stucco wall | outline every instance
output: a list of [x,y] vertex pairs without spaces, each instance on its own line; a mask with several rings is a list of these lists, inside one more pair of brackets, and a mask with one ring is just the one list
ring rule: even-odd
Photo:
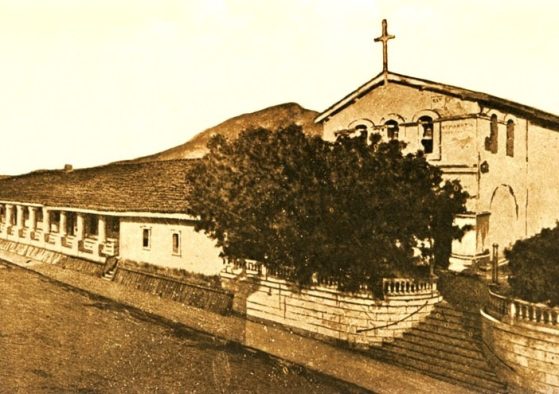
[[499,376],[510,384],[515,391],[524,392],[528,390],[543,393],[559,393],[559,327],[545,327],[534,323],[504,322],[496,319],[482,311],[482,333],[486,354],[492,362]]
[[528,170],[528,196],[529,200],[528,211],[529,219],[527,225],[527,235],[529,236],[538,232],[544,227],[554,227],[556,221],[559,217],[559,178],[557,175],[557,158],[559,155],[559,131],[548,130],[538,126],[531,124],[529,129],[528,144],[529,155]]
[[[379,345],[384,341],[392,341],[425,319],[436,303],[443,300],[436,289],[428,294],[408,294],[397,296],[386,296],[384,300],[373,299],[369,294],[354,294],[342,293],[334,288],[315,286],[309,289],[296,289],[284,280],[271,277],[250,277],[242,278],[250,289],[250,294],[243,294],[246,303],[244,312],[250,318],[275,322],[306,334],[324,339],[341,341],[357,346],[364,347],[372,345]],[[239,280],[235,275],[223,271],[221,275],[224,282]],[[362,329],[368,329],[367,331],[358,332]]]
[[422,111],[432,111],[442,117],[475,113],[479,111],[478,104],[428,91],[423,91],[394,83],[390,83],[387,85],[378,87],[334,115],[324,123],[324,138],[331,140],[335,138],[334,131],[345,129],[356,119],[368,119],[376,125],[382,124],[392,113],[401,117],[403,123],[410,122],[416,122]]
[[[154,220],[135,218],[121,218],[120,227],[120,258],[167,267],[183,269],[192,272],[208,275],[216,275],[223,267],[222,260],[219,256],[220,250],[216,247],[214,242],[202,233],[194,231],[194,224],[183,221],[173,220]],[[172,247],[172,235],[175,231],[180,233],[180,252],[174,255]],[[149,249],[143,247],[143,228],[149,229],[151,236]]]
[[[400,125],[399,139],[408,143],[407,151],[414,152],[422,148],[420,141],[420,131],[417,122],[420,116],[427,115],[434,119],[434,152],[426,157],[443,165],[472,165],[478,162],[475,152],[476,126],[476,119],[457,119],[449,120],[439,123],[437,119],[450,117],[471,116],[480,112],[477,103],[462,100],[428,91],[421,90],[392,83],[385,86],[381,86],[368,93],[355,102],[333,115],[323,123],[324,130],[323,137],[328,140],[334,140],[336,131],[348,129],[359,121],[365,124],[369,122],[375,126],[382,126],[388,119],[395,119]],[[436,147],[440,140],[440,150]]]

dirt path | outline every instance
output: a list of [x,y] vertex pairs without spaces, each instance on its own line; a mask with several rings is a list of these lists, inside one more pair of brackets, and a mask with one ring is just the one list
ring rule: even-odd
[[290,367],[259,353],[254,353],[159,319],[100,297],[96,297],[20,268],[0,263],[0,392],[13,393],[59,392],[85,393],[108,392],[137,392],[141,393],[192,392],[332,393],[339,392],[359,392],[359,389],[298,367]]

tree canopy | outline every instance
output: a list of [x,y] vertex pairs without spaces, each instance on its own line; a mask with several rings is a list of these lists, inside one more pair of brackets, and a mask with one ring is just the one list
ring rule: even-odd
[[190,214],[201,218],[196,227],[216,239],[227,259],[253,259],[264,263],[268,268],[289,273],[290,279],[304,285],[310,283],[313,273],[337,281],[342,290],[355,290],[364,285],[374,288],[382,277],[416,274],[419,261],[433,259],[440,265],[448,265],[451,240],[461,236],[461,230],[452,224],[454,215],[465,211],[466,194],[457,181],[444,183],[440,169],[429,164],[421,152],[403,155],[404,143],[397,141],[381,142],[379,135],[340,136],[333,142],[306,136],[298,126],[290,126],[273,132],[262,128],[246,130],[234,142],[217,135],[208,143],[209,153],[188,170]]
[[557,285],[559,281],[559,223],[554,229],[545,228],[539,233],[527,239],[517,241],[510,250],[505,250],[505,254],[508,260],[511,273],[508,280],[514,296],[533,302],[547,302],[553,305],[559,305],[559,289]]

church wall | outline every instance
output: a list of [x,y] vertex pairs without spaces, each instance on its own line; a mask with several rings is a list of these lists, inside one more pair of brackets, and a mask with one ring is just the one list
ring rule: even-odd
[[[324,124],[323,138],[327,140],[334,140],[336,131],[347,129],[355,121],[361,119],[369,120],[376,126],[382,125],[387,119],[394,119],[401,123],[407,123],[416,122],[422,111],[431,112],[431,117],[446,117],[477,113],[479,109],[476,103],[466,101],[428,91],[420,91],[414,88],[404,86],[394,83],[390,83],[385,86],[381,86],[371,91],[329,118]],[[418,126],[412,126],[416,132]],[[414,133],[410,130],[408,137]]]
[[[486,172],[482,170],[480,174],[480,186],[476,212],[490,212],[488,220],[488,233],[484,248],[490,250],[495,242],[499,246],[499,252],[502,257],[504,248],[510,246],[517,240],[526,236],[527,204],[526,194],[527,186],[526,179],[527,175],[526,156],[527,152],[526,135],[527,120],[519,118],[514,118],[509,115],[495,111],[489,111],[486,117],[478,118],[478,137],[477,142],[480,159],[480,166],[487,168]],[[498,121],[497,127],[498,135],[497,152],[493,153],[485,148],[485,143],[490,134],[490,121],[489,117],[496,113]],[[510,119],[514,120],[514,152],[512,157],[506,153],[507,132],[506,122]]]
[[529,217],[527,229],[527,235],[529,236],[539,232],[543,227],[554,227],[556,222],[559,218],[559,179],[557,174],[555,168],[559,154],[559,132],[546,129],[537,125],[529,124],[528,147],[529,157],[528,166],[528,213]]
[[[464,190],[472,196],[467,202],[467,211],[477,213],[478,181],[478,125],[477,120],[480,109],[477,103],[428,91],[421,91],[414,88],[391,83],[386,86],[378,87],[331,117],[324,125],[324,139],[334,140],[336,131],[353,128],[360,123],[368,126],[369,132],[379,132],[387,139],[386,130],[381,127],[388,119],[396,120],[399,125],[399,139],[407,143],[406,152],[416,152],[424,147],[421,143],[423,128],[417,122],[420,116],[427,115],[433,119],[433,152],[426,156],[430,163],[442,167],[444,179],[451,180],[456,179],[460,181]],[[477,235],[475,227],[460,241],[453,242],[453,251],[467,260],[483,251],[481,245],[477,241]],[[466,218],[460,218],[458,223],[476,226],[477,220],[475,215],[470,215]]]
[[370,133],[375,131],[386,137],[386,131],[381,126],[388,120],[393,119],[399,123],[399,139],[407,143],[406,151],[413,152],[423,148],[421,141],[422,132],[417,122],[419,116],[427,115],[434,119],[434,150],[426,157],[434,164],[448,167],[459,166],[474,167],[477,162],[476,143],[476,115],[479,111],[479,106],[475,103],[427,91],[420,91],[416,89],[391,83],[386,86],[378,87],[331,117],[328,121],[324,122],[323,138],[327,140],[334,140],[337,131],[353,128],[360,123],[367,125]]
[[[202,233],[196,232],[192,223],[175,220],[171,221],[157,220],[151,220],[143,218],[121,218],[120,229],[120,258],[172,268],[180,268],[190,272],[208,275],[217,275],[224,266],[219,255],[220,251],[211,240]],[[178,253],[173,253],[173,233],[180,234],[180,247]],[[148,229],[150,234],[150,244],[148,248],[143,248],[143,236],[144,229]]]

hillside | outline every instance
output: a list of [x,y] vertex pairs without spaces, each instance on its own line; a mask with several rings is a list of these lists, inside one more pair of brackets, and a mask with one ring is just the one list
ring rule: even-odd
[[241,131],[251,127],[262,127],[274,130],[288,125],[292,123],[302,126],[305,132],[310,135],[321,135],[322,129],[320,125],[317,125],[313,122],[318,113],[314,111],[306,109],[295,103],[287,103],[263,109],[252,113],[240,115],[225,121],[211,128],[204,130],[185,143],[161,152],[131,160],[132,162],[160,161],[165,160],[197,158],[202,156],[207,152],[206,145],[210,138],[216,134],[221,134],[231,139],[237,137]]

